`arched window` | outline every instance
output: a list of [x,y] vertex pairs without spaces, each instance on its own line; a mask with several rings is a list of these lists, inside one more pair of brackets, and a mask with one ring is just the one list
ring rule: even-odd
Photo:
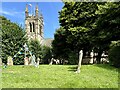
[[29,23],[30,27],[30,32],[32,32],[32,25],[33,24]]
[[35,32],[35,25],[33,21],[33,32]]

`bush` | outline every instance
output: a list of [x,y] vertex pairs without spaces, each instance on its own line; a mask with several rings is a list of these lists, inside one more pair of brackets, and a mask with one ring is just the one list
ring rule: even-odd
[[112,47],[109,51],[108,56],[110,63],[111,64],[115,66],[116,67],[120,67],[120,46],[116,46]]

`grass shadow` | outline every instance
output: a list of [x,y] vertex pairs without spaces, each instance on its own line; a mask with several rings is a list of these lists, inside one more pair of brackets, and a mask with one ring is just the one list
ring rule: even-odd
[[102,68],[109,70],[110,70],[119,69],[109,64],[94,64],[94,66]]
[[75,72],[77,70],[77,66],[73,66],[71,67],[72,66],[68,67],[68,71]]

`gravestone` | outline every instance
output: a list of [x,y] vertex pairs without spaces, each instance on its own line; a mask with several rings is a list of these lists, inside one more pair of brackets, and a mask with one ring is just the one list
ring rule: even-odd
[[2,66],[2,59],[0,57],[0,66]]
[[28,65],[29,59],[30,58],[26,57],[24,59],[24,65]]
[[11,56],[10,55],[7,59],[7,65],[13,66],[13,61]]
[[29,63],[27,64],[32,65],[32,56],[30,56],[29,59]]
[[52,64],[54,60],[54,58],[52,58],[49,64],[49,65],[53,65]]
[[93,49],[90,54],[90,62],[88,63],[93,64],[93,60],[94,54]]
[[34,54],[32,57],[32,65],[36,65],[35,58],[36,58]]
[[37,64],[39,67],[40,58],[37,58]]
[[78,67],[76,73],[80,73],[81,64],[83,56],[83,50],[80,50],[79,53],[79,60]]
[[38,57],[37,60],[37,64],[35,61],[34,66],[39,68],[39,63],[40,59]]

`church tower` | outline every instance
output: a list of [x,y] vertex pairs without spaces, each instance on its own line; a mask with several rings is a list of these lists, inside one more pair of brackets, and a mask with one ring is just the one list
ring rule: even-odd
[[38,4],[37,6],[36,4],[35,11],[35,15],[33,14],[29,15],[28,6],[29,5],[26,5],[25,14],[25,27],[28,39],[29,40],[34,39],[32,40],[37,39],[41,42],[43,41],[43,26],[44,28],[43,21],[43,17],[41,13],[39,14]]

